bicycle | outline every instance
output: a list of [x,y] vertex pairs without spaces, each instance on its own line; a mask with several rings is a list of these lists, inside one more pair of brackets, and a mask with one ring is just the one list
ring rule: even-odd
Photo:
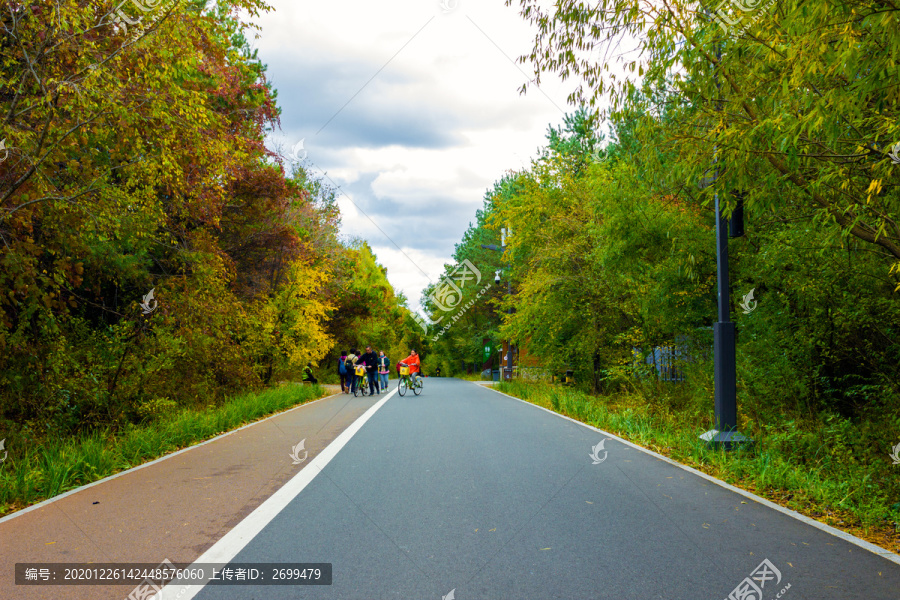
[[414,394],[418,396],[422,392],[424,385],[421,375],[415,378],[415,384],[412,383],[410,376],[409,366],[400,364],[400,378],[398,384],[398,391],[400,396],[404,396],[408,388],[412,388]]
[[355,376],[358,378],[354,390],[354,395],[355,397],[360,395],[365,396],[367,395],[367,387],[368,385],[366,373],[366,366],[355,366]]

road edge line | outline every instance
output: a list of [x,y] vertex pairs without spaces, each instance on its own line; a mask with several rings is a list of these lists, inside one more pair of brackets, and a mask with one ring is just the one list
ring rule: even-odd
[[[396,388],[372,406],[345,429],[301,470],[216,542],[192,563],[228,563],[251,541],[291,502],[305,489],[374,414],[397,392]],[[167,585],[149,600],[165,600],[172,598],[179,600],[190,600],[206,586],[205,582],[201,584],[180,585],[181,591],[176,594],[174,589],[169,589]]]
[[15,512],[0,519],[0,525],[7,521],[48,505],[89,488],[153,465],[164,460],[174,457],[191,450],[216,441],[245,429],[317,402],[337,396],[342,392],[338,392],[331,395],[322,397],[290,408],[232,430],[165,455],[152,460],[108,476],[96,481],[78,487]]
[[499,391],[490,386],[480,386],[503,396],[510,398],[611,437],[617,441],[661,460],[756,502],[864,549],[900,566],[900,555],[816,520],[747,491],[729,484],[712,476],[622,438],[616,435],[546,408]]

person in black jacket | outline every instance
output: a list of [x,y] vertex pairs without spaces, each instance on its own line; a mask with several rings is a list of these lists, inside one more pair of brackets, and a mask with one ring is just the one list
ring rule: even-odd
[[361,361],[365,363],[368,383],[371,395],[374,395],[378,391],[376,386],[377,362],[377,355],[372,350],[371,346],[367,346],[366,351],[360,358]]

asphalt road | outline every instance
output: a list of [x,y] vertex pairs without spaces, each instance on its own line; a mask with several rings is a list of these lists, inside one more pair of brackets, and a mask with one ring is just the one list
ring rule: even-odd
[[392,396],[370,410],[369,418],[327,462],[306,465],[303,491],[282,496],[276,509],[256,511],[254,534],[235,535],[229,543],[236,562],[332,563],[334,580],[331,586],[208,586],[162,597],[212,599],[443,599],[608,599],[873,600],[900,600],[900,565],[619,441],[605,441],[604,450],[592,451],[605,435],[532,406],[465,381],[429,378],[422,396]]

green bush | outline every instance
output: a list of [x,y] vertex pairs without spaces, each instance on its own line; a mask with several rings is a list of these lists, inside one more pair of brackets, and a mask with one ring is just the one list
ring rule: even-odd
[[22,428],[7,438],[6,448],[9,453],[6,461],[0,464],[0,515],[57,495],[212,437],[263,417],[322,396],[324,392],[320,386],[286,385],[256,393],[245,393],[229,399],[218,406],[198,410],[186,409],[170,410],[172,402],[162,398],[156,404],[160,409],[146,423],[138,425],[129,423],[116,430],[110,428],[66,436],[56,434],[32,435],[28,428]]

